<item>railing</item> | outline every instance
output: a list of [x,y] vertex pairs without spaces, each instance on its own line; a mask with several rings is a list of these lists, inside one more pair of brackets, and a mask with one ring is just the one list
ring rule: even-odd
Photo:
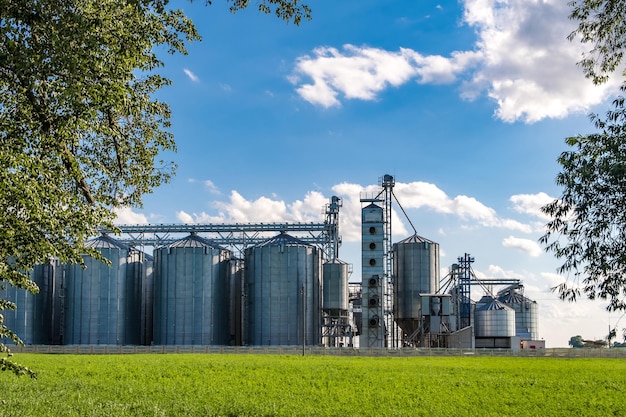
[[[344,348],[306,347],[304,353],[308,355],[361,356],[407,357],[416,356],[493,356],[526,357],[579,358],[626,358],[626,348],[605,348],[601,349],[573,348],[530,349],[521,350],[501,349],[457,349],[435,348],[405,348],[401,349],[371,348],[364,349]],[[128,346],[106,345],[28,345],[23,347],[11,347],[12,351],[16,353],[77,354],[172,354],[176,353],[193,354],[271,354],[302,355],[302,346],[201,346],[197,345],[187,346]]]

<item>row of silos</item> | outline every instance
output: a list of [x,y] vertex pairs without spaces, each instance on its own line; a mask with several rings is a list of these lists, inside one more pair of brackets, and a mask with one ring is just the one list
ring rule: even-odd
[[[56,341],[42,338],[42,330],[29,328],[17,321],[6,320],[8,324],[23,335],[26,343],[98,344],[215,345],[298,345],[302,343],[317,345],[321,340],[321,316],[329,312],[348,312],[347,268],[322,265],[321,250],[283,233],[264,243],[245,249],[245,260],[234,259],[231,252],[195,234],[154,250],[154,258],[109,237],[102,236],[89,242],[90,246],[111,262],[110,266],[87,255],[84,259],[86,269],[76,265],[65,265],[49,277],[50,281],[60,282],[60,289],[53,296],[62,308],[49,310],[60,316],[63,338]],[[5,294],[6,298],[16,300],[22,311],[39,313],[42,307],[29,300],[40,300],[37,295],[25,294],[29,299],[27,303],[11,294]],[[325,281],[328,285],[328,294],[322,291]],[[45,318],[42,327],[51,328]],[[324,280],[323,269],[329,271]]]
[[60,344],[59,332],[62,313],[60,311],[59,286],[55,278],[62,266],[57,262],[51,261],[45,264],[37,265],[30,273],[30,279],[39,287],[39,292],[34,294],[22,289],[7,285],[0,286],[0,299],[8,301],[17,305],[15,310],[8,309],[0,311],[3,325],[15,332],[17,336],[28,343],[37,344]]

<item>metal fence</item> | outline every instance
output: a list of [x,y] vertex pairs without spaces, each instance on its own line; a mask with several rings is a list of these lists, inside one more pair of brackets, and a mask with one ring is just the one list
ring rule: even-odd
[[422,348],[391,349],[381,348],[377,349],[333,348],[316,347],[280,346],[265,347],[257,346],[184,346],[129,346],[107,345],[29,345],[22,347],[13,347],[12,352],[51,354],[204,354],[270,354],[293,355],[370,356],[401,357],[428,356],[486,356],[531,357],[576,358],[626,358],[626,348],[601,348],[597,349],[581,348],[562,348],[518,350],[504,349],[466,349]]

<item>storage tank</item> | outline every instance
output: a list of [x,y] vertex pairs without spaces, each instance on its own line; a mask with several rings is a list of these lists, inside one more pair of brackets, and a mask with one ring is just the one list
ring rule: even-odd
[[141,333],[141,291],[142,281],[140,264],[143,257],[143,253],[106,235],[87,242],[86,246],[94,249],[111,262],[110,266],[90,256],[82,256],[86,269],[78,265],[68,265],[64,284],[65,290],[64,327],[63,344],[113,345],[132,345],[140,343]]
[[153,337],[155,345],[227,345],[229,341],[229,287],[228,283],[230,251],[192,233],[192,234],[169,245],[154,250],[154,290]]
[[475,337],[511,337],[515,336],[515,311],[509,307],[498,301],[494,298],[489,296],[485,296],[476,304],[475,313]]
[[498,294],[498,300],[515,311],[515,331],[516,335],[523,339],[535,340],[539,339],[538,322],[538,305],[536,301],[531,300],[516,290],[509,290]]
[[333,316],[339,316],[345,314],[348,310],[348,292],[349,264],[340,260],[337,259],[323,264],[323,296],[322,309],[327,313]]
[[304,342],[308,345],[318,346],[321,342],[320,316],[321,312],[321,250],[287,234],[282,233],[258,245],[246,249],[245,254],[246,269],[245,276],[247,313],[248,317],[247,342],[251,345],[300,345]]
[[[416,330],[422,315],[420,294],[435,294],[439,289],[440,268],[439,263],[439,244],[417,235],[413,235],[393,245],[394,289],[394,316],[398,325],[404,333],[410,335]],[[425,311],[424,315],[429,314]]]
[[[39,288],[39,292],[35,294],[29,292],[24,289],[18,288],[5,283],[5,288],[0,288],[0,299],[16,303],[16,310],[0,310],[4,318],[3,324],[17,335],[26,345],[39,344],[56,344],[60,342],[59,335],[59,325],[55,309],[56,289],[60,286],[57,282],[56,277],[60,267],[58,261],[50,261],[49,263],[38,265],[30,272],[30,278]],[[5,343],[12,343],[9,338],[3,339]]]

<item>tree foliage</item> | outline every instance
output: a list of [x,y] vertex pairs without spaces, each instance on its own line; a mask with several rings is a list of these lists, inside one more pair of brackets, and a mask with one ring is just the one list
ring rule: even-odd
[[574,149],[562,153],[558,160],[562,168],[555,181],[564,190],[560,198],[543,207],[543,211],[552,217],[547,226],[547,231],[540,241],[562,262],[558,272],[571,275],[569,280],[559,285],[557,289],[562,299],[574,301],[584,292],[588,298],[608,300],[608,310],[626,310],[626,211],[623,206],[626,199],[626,110],[623,97],[614,101],[615,109],[608,112],[605,121],[595,115],[591,118],[600,132],[584,136],[570,137],[565,142]]
[[[157,51],[186,54],[186,43],[200,39],[195,27],[180,9],[171,8],[167,0],[0,0],[0,222],[0,282],[33,292],[38,291],[27,272],[54,257],[62,262],[81,263],[85,253],[98,257],[96,252],[85,247],[86,238],[97,235],[100,226],[113,230],[114,209],[127,206],[141,206],[142,196],[170,179],[175,169],[174,162],[158,159],[166,151],[175,151],[175,144],[170,131],[170,110],[167,104],[153,98],[153,93],[171,82],[157,73],[162,64]],[[310,9],[298,0],[262,0],[258,8],[265,13],[275,13],[279,18],[299,24],[302,18],[310,19]],[[3,357],[0,367],[21,374],[25,370]],[[7,337],[19,345],[20,339],[0,323],[0,340]],[[229,0],[233,11],[248,7],[248,0]],[[10,303],[0,300],[0,310],[16,308]],[[9,351],[0,343],[0,353]]]
[[[622,61],[626,47],[626,0],[573,0],[569,4],[572,8],[570,18],[579,22],[576,30],[570,34],[569,39],[572,40],[578,37],[583,44],[591,44],[590,49],[583,56],[579,63],[583,69],[586,76],[592,79],[598,84],[607,81],[610,74],[617,70]],[[622,71],[625,76],[626,72]]]
[[[303,4],[301,0],[261,0],[258,5],[258,10],[266,14],[274,14],[279,18],[288,22],[291,21],[296,25],[300,24],[302,19],[311,20],[311,10],[309,6],[305,4]],[[248,7],[250,2],[249,0],[227,0],[232,3],[230,9],[232,13]]]
[[[622,210],[626,190],[626,111],[623,97],[613,101],[613,108],[608,111],[604,120],[596,114],[589,116],[599,133],[567,138],[566,142],[572,149],[561,154],[558,160],[561,170],[556,179],[556,183],[563,188],[562,197],[543,207],[543,211],[552,217],[545,234],[539,241],[562,262],[558,272],[568,275],[569,279],[555,288],[562,299],[574,301],[583,293],[589,298],[608,300],[607,310],[626,310],[626,211]],[[591,48],[579,62],[586,76],[598,84],[605,82],[618,71],[626,46],[626,0],[574,0],[568,4],[573,8],[569,18],[579,21],[577,29],[569,36],[570,40],[579,38],[583,44],[591,44]],[[622,83],[621,92],[626,91],[626,84]]]

